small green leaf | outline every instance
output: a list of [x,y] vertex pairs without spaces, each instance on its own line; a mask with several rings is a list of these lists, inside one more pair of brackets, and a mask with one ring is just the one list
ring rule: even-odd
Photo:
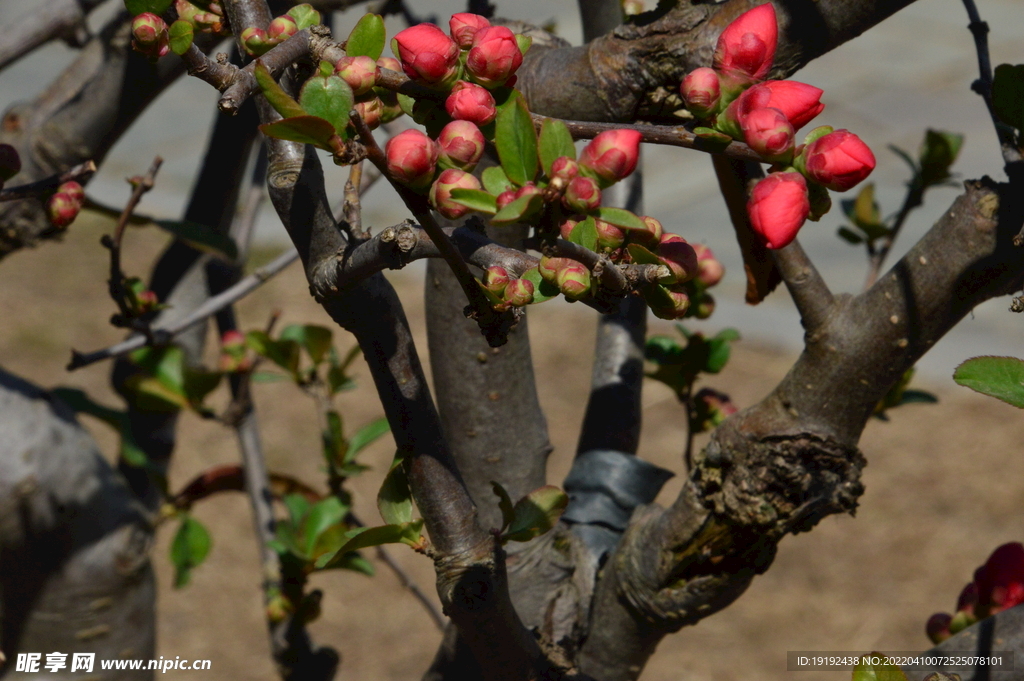
[[[852,676],[852,681],[907,681],[907,676],[898,666],[885,663],[885,657],[881,653],[873,652],[868,656],[864,656],[854,669]],[[872,660],[877,660],[879,664],[872,664]]]
[[293,7],[286,13],[292,17],[300,31],[310,27],[321,23],[321,14],[308,3],[303,3]]
[[857,245],[863,243],[864,239],[859,235],[846,226],[842,226],[837,231],[838,236],[853,245]]
[[237,245],[231,237],[203,224],[189,221],[157,220],[153,223],[194,248],[203,252],[216,254],[231,260],[237,258]]
[[694,128],[694,134],[701,140],[714,146],[723,146],[733,141],[733,139],[730,135],[720,132],[708,127],[701,126]]
[[527,196],[523,196],[509,203],[496,213],[491,219],[491,223],[497,225],[514,223],[519,221],[523,218],[528,217],[540,209],[543,204],[543,198],[538,194],[532,194]]
[[329,496],[311,507],[305,517],[302,524],[303,547],[306,555],[312,555],[315,547],[321,534],[331,527],[338,524],[343,520],[349,509],[336,496]]
[[84,391],[74,388],[58,387],[49,391],[52,396],[61,400],[75,412],[87,414],[96,418],[113,428],[120,431],[123,426],[125,412],[102,405],[92,400]]
[[473,210],[493,215],[497,213],[496,198],[495,196],[485,191],[473,189],[456,188],[451,193],[451,198],[455,202],[468,207]]
[[313,145],[326,150],[331,150],[330,140],[335,134],[335,127],[326,120],[313,116],[301,116],[287,118],[271,123],[260,125],[259,129],[267,136],[279,139]]
[[186,366],[184,370],[184,376],[183,391],[192,407],[200,410],[205,397],[217,387],[223,376],[223,372],[215,371],[209,371],[199,368],[193,368]]
[[804,146],[808,145],[828,134],[834,132],[834,128],[826,125],[817,127],[810,131],[805,137],[803,141]]
[[568,504],[568,496],[558,487],[547,485],[531,492],[514,505],[513,512],[513,519],[507,530],[502,536],[503,541],[518,541],[523,542],[545,533],[554,527]]
[[1024,408],[1024,360],[1012,357],[983,356],[969,359],[956,368],[953,377],[955,382],[983,394],[991,396],[1019,408]]
[[370,577],[375,576],[375,569],[372,563],[371,563],[356,552],[351,552],[344,555],[341,559],[335,566],[335,568],[349,570],[362,573]]
[[894,145],[889,145],[888,148],[894,153],[907,163],[915,177],[919,174],[920,170],[915,160],[905,151]]
[[927,129],[919,154],[922,181],[925,186],[930,186],[942,183],[951,177],[949,170],[951,166],[956,160],[964,140],[963,135]]
[[258,354],[270,360],[293,375],[293,379],[297,379],[300,356],[300,345],[293,340],[286,339],[277,341],[270,339],[264,331],[255,330],[246,333],[246,343],[248,347]]
[[992,90],[992,105],[997,117],[1004,123],[1018,130],[1024,131],[1024,64],[1013,65],[1009,64],[1000,64],[995,69]]
[[532,45],[533,38],[529,36],[521,34],[515,34],[515,38],[521,53],[524,57]]
[[190,406],[185,390],[185,377],[184,358],[181,349],[175,346],[164,348],[142,348],[128,355],[132,362],[138,366],[139,370],[128,377],[124,382],[126,392],[131,396],[130,400],[135,407],[144,411],[172,412]]
[[704,368],[704,372],[715,374],[719,373],[726,365],[730,357],[731,351],[731,341],[719,338],[714,338],[708,341],[708,356]]
[[634,230],[647,231],[646,225],[638,216],[627,210],[619,208],[601,206],[597,212],[597,217],[607,223],[629,230]]
[[204,525],[190,515],[185,514],[182,518],[182,522],[172,542],[170,549],[170,559],[175,568],[174,588],[181,588],[187,585],[190,580],[191,570],[200,565],[205,559],[210,551],[212,540]]
[[499,499],[499,505],[502,515],[502,524],[500,531],[504,532],[515,519],[514,507],[510,497],[502,485],[495,481],[491,481],[492,488],[495,494]]
[[278,113],[285,119],[305,116],[305,112],[299,104],[281,88],[261,60],[257,60],[254,69],[254,75],[265,97]]
[[346,44],[346,54],[351,57],[360,56],[368,56],[375,60],[379,59],[385,47],[386,33],[384,21],[380,15],[368,13],[359,20],[349,35]]
[[539,147],[541,162],[545,173],[550,176],[553,162],[563,156],[575,160],[576,156],[575,146],[571,135],[567,127],[561,120],[550,118],[545,118],[542,124],[539,139]]
[[656,335],[647,339],[644,349],[645,359],[660,365],[667,364],[674,364],[679,362],[683,352],[683,347],[672,337],[661,335]]
[[879,220],[879,211],[878,206],[874,199],[874,183],[868,183],[859,192],[854,202],[852,218],[858,226],[862,226],[866,224],[876,224]]
[[626,247],[634,263],[639,264],[653,264],[658,265],[662,264],[659,258],[653,253],[639,244],[630,244]]
[[281,374],[270,372],[256,372],[250,375],[250,381],[254,383],[269,383],[278,382],[289,378]]
[[410,490],[404,467],[401,458],[397,456],[378,493],[377,500],[378,509],[384,522],[388,524],[398,524],[410,522],[412,518],[413,504]]
[[400,107],[405,114],[411,117],[413,116],[416,100],[410,96],[398,92],[397,97]]
[[310,510],[311,504],[305,496],[298,494],[289,494],[284,496],[282,501],[289,513],[290,520],[292,525],[297,526],[301,523]]
[[390,425],[386,417],[382,417],[364,426],[351,437],[349,444],[349,450],[345,460],[351,460],[358,452],[390,431]]
[[904,404],[921,403],[937,403],[939,400],[935,395],[926,391],[918,390],[905,390],[901,396],[900,405]]
[[337,75],[332,75],[328,77],[315,76],[308,79],[301,89],[299,102],[304,111],[311,116],[325,120],[332,125],[334,130],[342,139],[346,138],[349,121],[349,117],[354,101],[354,96],[350,87],[343,78]]
[[502,167],[509,179],[517,185],[521,186],[535,179],[538,162],[537,135],[529,112],[521,95],[516,91],[504,104],[499,106],[495,124],[495,143]]
[[543,279],[540,274],[537,267],[533,267],[523,273],[520,278],[528,280],[532,282],[534,286],[534,298],[532,304],[538,304],[556,297],[561,293],[557,286]]
[[367,528],[358,528],[350,531],[345,534],[346,541],[332,554],[326,554],[317,559],[316,564],[317,569],[328,569],[339,566],[348,553],[361,549],[388,543],[405,543],[413,546],[421,540],[422,519],[407,523]]
[[597,244],[597,236],[596,225],[593,217],[590,217],[578,223],[573,229],[569,236],[569,241],[575,243],[596,252]]
[[128,12],[134,16],[148,12],[158,15],[162,14],[170,7],[172,0],[125,0],[124,4]]
[[289,325],[283,329],[279,335],[279,340],[292,340],[299,344],[307,353],[314,364],[320,364],[331,347],[332,331],[325,327],[314,325]]
[[169,44],[171,51],[180,56],[184,54],[188,50],[192,43],[193,39],[193,27],[189,22],[182,20],[177,20],[170,25],[169,30]]
[[325,459],[330,467],[335,467],[343,465],[348,457],[348,442],[344,437],[341,417],[336,411],[332,410],[326,414],[327,426],[322,433],[322,442]]
[[491,194],[496,196],[504,192],[515,188],[513,184],[508,178],[500,166],[491,166],[484,170],[481,177],[484,188]]

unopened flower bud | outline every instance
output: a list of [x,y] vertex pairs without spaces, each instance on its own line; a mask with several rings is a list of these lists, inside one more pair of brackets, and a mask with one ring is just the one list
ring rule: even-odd
[[276,44],[281,42],[294,35],[298,32],[298,27],[294,19],[290,16],[286,15],[282,15],[271,21],[267,29],[267,38],[269,42]]
[[597,209],[601,203],[601,191],[596,181],[590,177],[578,176],[570,181],[566,189],[563,200],[566,206],[572,210],[586,213]]
[[439,135],[437,141],[440,150],[439,161],[443,167],[455,167],[469,172],[473,169],[482,156],[485,148],[486,141],[483,134],[474,123],[464,120],[455,120],[445,126]]
[[404,71],[409,77],[429,85],[443,85],[453,79],[458,71],[459,49],[455,42],[435,25],[423,23],[406,29],[398,33],[392,40],[392,49],[401,61]]
[[496,204],[499,211],[516,199],[516,190],[508,190],[499,194],[496,198]]
[[488,90],[478,85],[458,80],[445,102],[445,109],[453,119],[469,121],[479,126],[486,125],[495,119],[497,111],[494,98]]
[[662,319],[673,320],[683,318],[689,309],[691,302],[689,297],[686,293],[661,286],[657,296],[646,296],[651,307],[651,311],[658,317]]
[[51,196],[47,203],[47,208],[46,210],[49,221],[54,227],[60,228],[64,228],[71,224],[75,219],[80,211],[81,205],[80,201],[74,196],[61,192],[57,192]]
[[694,70],[685,76],[679,88],[687,109],[698,119],[707,119],[713,115],[721,99],[721,90],[718,74],[712,69],[704,67]]
[[934,644],[938,644],[952,636],[950,628],[952,616],[947,613],[938,613],[931,616],[926,623],[926,634]]
[[397,93],[382,87],[374,87],[372,91],[380,101],[382,106],[381,123],[388,123],[404,115],[403,111],[397,97]]
[[80,209],[84,203],[85,196],[84,190],[81,184],[76,181],[69,181],[60,185],[57,189],[57,193],[63,193],[70,197],[78,204]]
[[460,48],[464,49],[468,49],[472,47],[474,38],[478,31],[491,26],[490,22],[484,17],[476,14],[468,13],[459,13],[452,15],[449,22],[450,35]]
[[511,306],[519,307],[527,305],[533,302],[535,290],[532,281],[525,279],[513,279],[508,284],[504,290],[504,300]]
[[566,220],[561,224],[559,229],[561,238],[568,240],[573,230],[582,219],[582,216],[575,216]]
[[660,242],[664,233],[664,229],[661,222],[655,218],[650,216],[641,216],[641,220],[643,221],[646,228],[645,230],[630,230],[630,238],[631,242],[643,246],[649,250],[654,251]]
[[135,294],[138,305],[136,312],[142,314],[154,310],[159,304],[159,300],[156,293],[151,290],[147,289]]
[[268,39],[266,32],[262,29],[254,27],[250,27],[242,31],[240,39],[246,51],[251,55],[258,56],[269,50],[272,46]]
[[381,101],[373,92],[358,98],[353,104],[353,108],[359,115],[371,130],[376,128],[381,124],[384,111],[384,107]]
[[561,257],[550,257],[542,256],[538,265],[538,272],[542,278],[550,283],[556,283],[557,279],[557,275],[560,270],[567,267],[585,267],[580,263],[573,259]]
[[865,179],[873,170],[876,163],[875,158],[869,147],[856,135],[846,130],[837,130],[814,141],[803,151],[804,163],[808,177],[818,183],[834,191],[846,191]]
[[746,12],[729,24],[719,37],[716,47],[713,66],[715,70],[723,73],[740,75],[754,81],[763,79],[772,66],[777,45],[778,33],[777,21],[775,11],[771,3],[765,3]]
[[752,111],[743,119],[741,124],[744,134],[746,143],[765,160],[770,162],[787,161],[792,158],[794,147],[794,128],[782,112],[774,108],[760,108]]
[[613,251],[621,247],[625,240],[625,233],[616,226],[599,219],[595,219],[595,225],[597,236],[597,246],[599,251]]
[[132,22],[133,47],[139,52],[151,58],[163,57],[169,50],[169,41],[167,25],[162,18],[152,13],[146,12],[136,16]]
[[792,242],[809,214],[810,208],[806,182],[801,174],[794,172],[770,173],[755,185],[747,205],[747,209],[753,231],[761,236],[767,248],[772,249],[782,248]]
[[486,289],[500,297],[511,280],[510,276],[506,269],[500,266],[493,266],[485,269],[483,284]]
[[635,170],[639,159],[639,146],[642,135],[633,129],[618,129],[603,132],[596,136],[583,150],[578,163],[591,171],[599,177],[603,186],[607,186],[625,178]]
[[356,96],[367,93],[375,85],[379,69],[377,63],[371,58],[367,56],[346,57],[338,60],[335,66],[336,73],[349,85]]
[[681,236],[674,234],[664,234],[657,248],[656,253],[663,264],[671,270],[671,276],[661,282],[666,284],[677,283],[682,283],[691,279],[696,275],[698,268],[697,256],[692,246]]
[[692,244],[697,256],[698,262],[698,267],[697,280],[707,287],[713,286],[720,282],[724,274],[724,266],[715,258],[713,253],[710,248],[702,244]]
[[455,168],[444,170],[433,184],[429,194],[430,203],[441,215],[449,219],[457,219],[468,213],[471,209],[452,200],[451,193],[454,189],[462,188],[467,189],[481,189],[480,181],[472,175],[461,170]]
[[591,277],[590,272],[583,264],[576,264],[567,266],[559,269],[556,278],[556,284],[565,297],[570,300],[577,300],[583,297],[589,292],[591,285]]
[[389,139],[385,147],[388,171],[397,181],[417,189],[423,189],[429,185],[433,177],[439,152],[437,145],[423,133],[415,129],[408,129]]
[[714,298],[710,295],[704,292],[698,299],[694,308],[694,316],[699,319],[707,319],[712,315],[715,309],[716,305]]
[[579,169],[578,163],[574,160],[568,157],[563,156],[556,159],[552,163],[550,176],[551,186],[560,191],[564,191],[570,181],[578,175]]
[[474,35],[472,45],[466,59],[466,70],[473,81],[487,88],[492,89],[504,85],[521,65],[523,57],[515,36],[511,30],[503,26],[493,26],[480,29]]

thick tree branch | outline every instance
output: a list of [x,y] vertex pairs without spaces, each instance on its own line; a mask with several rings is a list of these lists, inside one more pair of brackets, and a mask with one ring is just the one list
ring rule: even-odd
[[7,29],[0,36],[0,70],[30,54],[36,49],[54,39],[63,39],[75,44],[89,31],[84,21],[91,10],[104,2],[104,0],[49,0],[29,13],[17,17],[7,25]]
[[814,334],[826,323],[829,315],[835,308],[833,296],[826,283],[798,241],[794,240],[791,244],[781,249],[772,250],[771,254],[783,280],[800,314],[802,324],[808,334]]

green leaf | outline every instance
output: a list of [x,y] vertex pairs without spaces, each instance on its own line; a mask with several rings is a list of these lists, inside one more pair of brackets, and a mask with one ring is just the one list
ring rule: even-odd
[[601,206],[597,212],[597,217],[607,223],[629,230],[634,230],[647,231],[646,225],[638,216],[627,210],[619,208]]
[[515,34],[515,38],[521,53],[524,57],[532,45],[533,38],[529,36],[521,34]]
[[183,391],[192,406],[196,409],[200,409],[205,397],[217,387],[223,376],[223,372],[215,371],[209,371],[200,368],[196,369],[186,366],[184,370],[184,376]]
[[157,15],[161,15],[170,7],[172,0],[125,0],[124,4],[128,12],[134,16],[147,12],[150,12]]
[[308,3],[303,3],[292,7],[287,13],[296,23],[299,31],[321,23],[321,14]]
[[254,383],[269,383],[278,382],[289,378],[281,374],[270,372],[256,372],[250,375],[250,381]]
[[337,75],[332,75],[328,77],[315,76],[308,79],[301,89],[299,102],[304,111],[308,114],[324,120],[331,124],[334,130],[342,139],[346,138],[349,121],[349,117],[354,101],[354,96],[350,87],[343,78]]
[[349,449],[345,460],[351,460],[357,453],[370,444],[390,431],[390,425],[386,417],[382,417],[364,426],[353,435],[349,442]]
[[325,327],[314,325],[297,325],[293,324],[285,327],[279,335],[279,340],[290,340],[295,342],[307,352],[314,364],[320,364],[331,347],[332,331]]
[[550,176],[553,162],[557,159],[564,156],[576,160],[576,152],[572,137],[567,127],[561,120],[550,118],[545,118],[542,124],[539,139],[539,149],[541,162],[545,173]]
[[596,225],[593,217],[590,217],[580,222],[574,227],[569,236],[569,241],[575,243],[596,252],[597,244],[597,236]]
[[513,519],[502,537],[503,541],[527,541],[552,529],[567,506],[568,496],[558,487],[547,485],[531,492],[516,503],[513,509]]
[[344,555],[335,567],[338,569],[344,569],[359,572],[371,577],[375,575],[375,569],[371,563],[356,552],[351,552]]
[[177,20],[170,25],[169,30],[169,44],[171,51],[178,55],[182,55],[188,50],[192,43],[193,39],[193,27],[189,22],[182,20]]
[[335,411],[331,410],[327,414],[327,427],[322,433],[322,441],[325,458],[329,466],[341,466],[347,459],[348,443],[344,437],[341,416]]
[[257,60],[254,69],[254,75],[265,97],[278,113],[285,119],[305,116],[305,112],[299,104],[281,88],[261,60]]
[[338,524],[343,520],[349,509],[336,496],[329,496],[311,507],[302,522],[303,549],[307,555],[312,555],[315,547],[321,534],[331,527]]
[[920,171],[916,162],[907,152],[894,145],[888,145],[889,149],[907,163],[915,177],[919,174]]
[[378,509],[384,522],[388,524],[398,524],[410,522],[412,518],[413,504],[409,485],[401,458],[397,455],[378,493],[377,500]]
[[[884,663],[884,657],[881,653],[873,652],[868,656],[864,656],[854,669],[852,676],[852,681],[907,681],[906,675],[898,666]],[[870,664],[872,659],[877,659],[880,664]]]
[[880,218],[878,205],[874,199],[874,183],[867,183],[859,192],[854,202],[851,219],[859,226],[863,227],[864,225],[877,224]]
[[184,358],[181,349],[175,346],[164,348],[142,348],[130,354],[130,359],[140,369],[125,380],[124,385],[135,407],[143,411],[172,412],[190,406],[185,390],[185,379]]
[[306,497],[300,494],[289,494],[284,496],[282,501],[289,513],[291,524],[298,527],[308,513],[311,507],[310,503]]
[[182,518],[182,522],[171,544],[170,551],[171,561],[175,568],[174,588],[182,588],[189,583],[192,569],[200,565],[205,559],[210,551],[212,540],[204,525],[190,515],[185,514]]
[[715,338],[708,341],[708,356],[704,368],[704,372],[715,374],[719,373],[726,365],[729,359],[731,352],[731,341],[718,338]]
[[367,528],[358,528],[347,532],[344,536],[346,540],[333,554],[326,554],[316,560],[316,569],[330,569],[341,564],[346,554],[364,548],[390,543],[405,543],[413,546],[421,540],[422,519],[407,523]]
[[451,197],[453,201],[477,211],[493,215],[497,213],[496,198],[497,197],[483,190],[458,188],[451,191]]
[[405,114],[411,117],[413,116],[416,100],[410,96],[398,92],[397,97],[400,107]]
[[326,150],[331,150],[330,140],[335,134],[335,127],[326,120],[313,116],[301,116],[286,118],[272,123],[260,125],[259,129],[267,136],[279,139],[313,145]]
[[515,518],[514,506],[508,493],[501,484],[495,481],[491,481],[492,488],[495,494],[499,499],[499,505],[502,515],[502,525],[500,529],[503,533]]
[[379,59],[385,47],[386,33],[384,21],[380,15],[368,13],[359,20],[349,35],[346,45],[346,54],[351,57],[360,56],[367,56],[375,60]]
[[939,400],[934,394],[920,390],[905,390],[903,393],[899,404],[926,403],[937,403]]
[[538,164],[537,135],[530,114],[521,95],[516,91],[503,105],[499,106],[495,124],[495,142],[502,168],[511,181],[520,186],[535,179]]
[[496,196],[504,192],[514,188],[514,186],[500,166],[491,166],[484,170],[481,177],[484,188],[491,194]]
[[828,134],[834,132],[834,128],[831,126],[824,125],[826,126],[820,126],[813,129],[806,135],[803,141],[804,146],[808,145]]
[[863,243],[864,239],[859,235],[847,227],[842,225],[837,231],[838,236],[853,245],[857,245]]
[[154,223],[162,229],[172,234],[197,250],[222,256],[230,260],[236,259],[238,254],[237,245],[231,237],[203,224],[189,221],[161,220],[155,220]]
[[951,176],[949,170],[951,166],[956,160],[964,140],[963,135],[927,129],[919,154],[922,180],[925,186],[935,185],[948,180]]
[[679,363],[683,352],[683,347],[672,337],[661,335],[656,335],[647,339],[644,349],[645,359],[660,365],[673,364]]
[[540,209],[543,204],[543,198],[538,194],[532,194],[527,196],[523,196],[509,203],[496,213],[491,219],[491,224],[505,224],[514,223],[525,217],[528,217]]
[[291,374],[294,380],[298,378],[298,369],[300,358],[300,346],[296,341],[287,339],[277,341],[270,339],[265,332],[257,330],[246,333],[246,343],[248,347],[258,354],[268,359]]
[[534,286],[534,298],[532,304],[538,304],[556,297],[561,293],[557,286],[543,279],[540,274],[537,267],[533,267],[523,273],[520,278],[526,279],[532,282]]
[[723,146],[733,141],[733,137],[727,134],[718,131],[708,127],[701,126],[694,128],[693,132],[698,138],[714,146]]
[[1000,64],[995,69],[992,90],[992,103],[995,114],[1004,123],[1018,130],[1024,131],[1024,64],[1013,65],[1007,64]]
[[57,387],[50,391],[51,395],[61,400],[75,412],[87,414],[96,418],[113,428],[120,431],[123,426],[125,416],[125,412],[102,405],[92,400],[84,391],[75,388]]
[[1019,408],[1024,408],[1024,360],[1012,357],[983,356],[969,359],[956,368],[953,377],[957,383],[983,394],[991,396]]
[[658,265],[662,264],[659,258],[653,253],[644,247],[638,244],[628,244],[627,249],[631,256],[634,263],[639,264],[653,264]]
[[331,395],[344,390],[349,390],[355,388],[355,382],[347,376],[346,371],[354,360],[361,352],[361,348],[357,345],[351,348],[343,361],[339,361],[337,353],[333,347],[329,351],[328,356],[330,367],[327,374],[328,385]]

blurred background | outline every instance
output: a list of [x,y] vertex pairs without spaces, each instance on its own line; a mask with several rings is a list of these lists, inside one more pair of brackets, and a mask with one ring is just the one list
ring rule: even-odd
[[[815,532],[783,541],[776,563],[734,606],[664,641],[643,679],[849,678],[835,673],[785,671],[786,650],[912,650],[928,648],[923,625],[932,612],[953,610],[959,589],[999,543],[1024,539],[1021,451],[1024,429],[1018,410],[953,385],[951,372],[962,359],[979,354],[1024,355],[1019,317],[1007,312],[1008,297],[981,305],[920,362],[917,386],[938,394],[939,404],[901,406],[887,423],[871,422],[861,444],[870,464],[858,519],[829,517]],[[967,135],[954,171],[962,178],[1003,177],[996,139],[982,100],[969,89],[978,67],[965,12],[959,0],[920,0],[869,32],[820,59],[793,77],[825,89],[826,109],[816,122],[854,131],[874,149],[879,164],[872,178],[883,215],[898,210],[910,170],[887,146],[895,145],[915,156],[927,127]],[[80,217],[61,245],[48,243],[0,262],[0,364],[45,386],[74,385],[113,405],[105,364],[68,375],[63,369],[71,348],[91,350],[120,340],[120,332],[105,323],[113,307],[105,292],[106,251],[97,242],[110,223]],[[672,231],[710,246],[726,266],[727,276],[714,293],[719,306],[711,319],[686,325],[711,332],[732,325],[744,335],[724,373],[703,384],[727,391],[742,408],[763,397],[784,374],[801,349],[802,327],[783,286],[758,307],[746,306],[738,249],[707,156],[684,149],[649,147],[644,150],[645,210]],[[212,554],[185,590],[173,591],[166,553],[171,530],[163,530],[154,558],[161,582],[160,655],[212,659],[214,679],[274,679],[262,622],[257,562],[246,500],[238,496],[213,499],[196,511],[215,537]],[[430,660],[440,636],[414,600],[380,564],[374,580],[351,573],[324,574],[316,584],[327,592],[322,619],[312,627],[319,642],[337,647],[344,657],[338,679],[404,679],[417,677]],[[155,154],[165,158],[155,189],[144,197],[140,211],[161,218],[180,217],[206,144],[217,93],[199,80],[182,78],[122,137],[86,190],[107,205],[123,205],[130,191],[123,178],[144,172]],[[586,396],[595,313],[560,301],[530,309],[538,382],[556,450],[549,471],[557,483],[568,469]],[[321,483],[314,409],[291,385],[271,384],[256,391],[270,467]],[[836,199],[832,213],[802,229],[800,239],[834,291],[860,292],[867,269],[864,250],[836,238],[844,219]],[[282,323],[331,323],[308,295],[301,273],[294,267],[238,306],[244,329],[262,326],[273,309],[283,310]],[[652,383],[646,387],[642,457],[678,472],[685,431],[683,412],[668,390]],[[231,431],[185,416],[171,486],[177,488],[209,465],[238,459]],[[53,44],[0,73],[0,109],[35,96],[74,56],[64,44]],[[977,0],[989,26],[992,64],[1024,62],[1024,7],[1020,0]],[[539,24],[554,22],[560,35],[578,45],[581,33],[575,3],[565,0],[498,1],[498,15]],[[930,190],[923,208],[913,212],[888,261],[889,266],[919,238],[962,190],[954,186]],[[365,518],[377,518],[373,500],[393,450],[387,437],[366,452],[372,471],[354,480],[358,509]],[[421,354],[426,354],[421,301],[423,264],[418,262],[392,277],[412,318]],[[381,414],[364,368],[356,370],[361,389],[341,396],[348,432]],[[364,224],[378,229],[406,218],[390,188],[378,183],[364,199]],[[167,237],[151,230],[132,230],[127,239],[129,273],[144,275]],[[286,246],[286,236],[268,204],[260,217],[254,260],[263,262]],[[391,551],[432,596],[430,562],[401,546]],[[464,2],[408,0],[413,13],[445,22]],[[10,26],[36,3],[29,0],[0,0],[0,26]],[[346,175],[327,161],[328,192],[339,198]],[[359,6],[340,17],[336,34],[343,37],[363,12]],[[114,451],[114,436],[86,421],[108,454]],[[109,2],[91,17],[97,25],[120,6]],[[671,480],[659,501],[670,502],[682,483]],[[335,342],[344,351],[353,341],[339,331]],[[389,35],[405,27],[399,18],[390,17]],[[674,333],[670,325],[655,321],[652,332]]]

